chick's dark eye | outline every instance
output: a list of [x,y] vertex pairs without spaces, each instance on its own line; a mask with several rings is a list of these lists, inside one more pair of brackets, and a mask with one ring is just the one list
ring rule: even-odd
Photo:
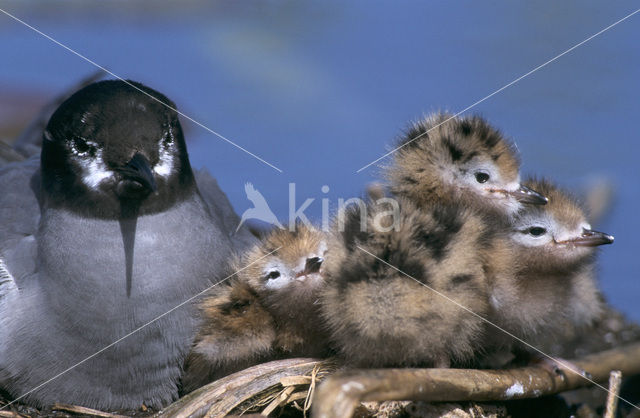
[[540,236],[546,233],[546,229],[541,227],[530,227],[527,232],[531,235],[534,236]]
[[478,183],[486,183],[489,179],[490,178],[489,174],[482,172],[476,172],[475,174],[475,178]]
[[276,270],[269,272],[267,276],[267,279],[275,279],[279,277],[280,277],[280,272]]

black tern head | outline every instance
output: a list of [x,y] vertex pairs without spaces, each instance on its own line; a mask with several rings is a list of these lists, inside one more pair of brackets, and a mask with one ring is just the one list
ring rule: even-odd
[[52,116],[45,130],[41,160],[43,185],[50,204],[63,206],[79,211],[88,216],[112,218],[121,216],[122,203],[126,201],[139,208],[140,213],[151,213],[163,210],[191,191],[194,183],[181,127],[175,109],[175,104],[162,94],[139,83],[129,81],[109,80],[92,84],[78,91],[63,103]]

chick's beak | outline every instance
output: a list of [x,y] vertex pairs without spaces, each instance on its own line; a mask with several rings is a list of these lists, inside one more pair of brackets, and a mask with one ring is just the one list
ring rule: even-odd
[[614,241],[614,237],[608,234],[601,232],[588,229],[583,229],[583,234],[579,237],[575,238],[564,241],[564,243],[571,244],[577,246],[581,246],[592,247],[607,244],[612,244]]
[[548,199],[544,196],[537,192],[525,186],[521,185],[519,189],[514,191],[507,191],[506,194],[514,197],[518,201],[524,204],[544,205],[548,203]]
[[145,156],[140,153],[136,153],[130,161],[118,170],[126,180],[137,182],[146,189],[151,192],[157,192],[157,187],[156,182],[148,160]]
[[324,259],[321,257],[313,257],[311,258],[307,258],[305,265],[305,268],[303,274],[305,275],[319,272],[322,263],[323,263]]

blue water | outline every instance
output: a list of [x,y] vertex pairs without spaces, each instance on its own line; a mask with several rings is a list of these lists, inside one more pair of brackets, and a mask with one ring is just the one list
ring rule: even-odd
[[[434,2],[328,1],[309,3],[264,1],[226,2],[94,2],[54,1],[48,2],[0,1],[0,7],[123,77],[141,81],[170,96],[186,114],[283,170],[278,172],[190,122],[185,122],[193,166],[206,167],[216,176],[239,213],[249,207],[242,185],[249,180],[261,191],[279,218],[288,219],[289,182],[295,182],[297,207],[307,198],[316,198],[305,214],[319,222],[323,197],[335,208],[338,199],[361,195],[364,185],[378,177],[379,170],[372,166],[357,175],[356,170],[382,155],[407,122],[437,109],[459,111],[635,10],[637,1],[515,2]],[[576,191],[598,178],[609,179],[617,189],[613,210],[597,228],[615,235],[615,244],[602,249],[599,266],[601,286],[610,302],[633,318],[640,319],[640,256],[640,219],[637,208],[640,203],[639,134],[640,13],[473,108],[515,139],[523,160],[523,172],[547,176]],[[25,88],[55,93],[64,89],[94,70],[92,65],[0,13],[0,92]],[[320,192],[323,185],[330,186],[329,194]]]

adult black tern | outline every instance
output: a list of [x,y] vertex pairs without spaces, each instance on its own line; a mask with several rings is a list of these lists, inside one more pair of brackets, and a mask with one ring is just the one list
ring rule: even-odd
[[141,84],[110,79],[92,84],[71,95],[53,114],[44,132],[41,158],[5,165],[0,171],[0,386],[13,396],[37,405],[59,402],[112,410],[165,405],[177,397],[182,364],[196,332],[195,306],[190,303],[166,313],[219,280],[232,250],[254,243],[249,233],[243,230],[232,236],[239,220],[215,181],[205,173],[199,173],[197,186],[190,164],[175,105],[165,96]]

